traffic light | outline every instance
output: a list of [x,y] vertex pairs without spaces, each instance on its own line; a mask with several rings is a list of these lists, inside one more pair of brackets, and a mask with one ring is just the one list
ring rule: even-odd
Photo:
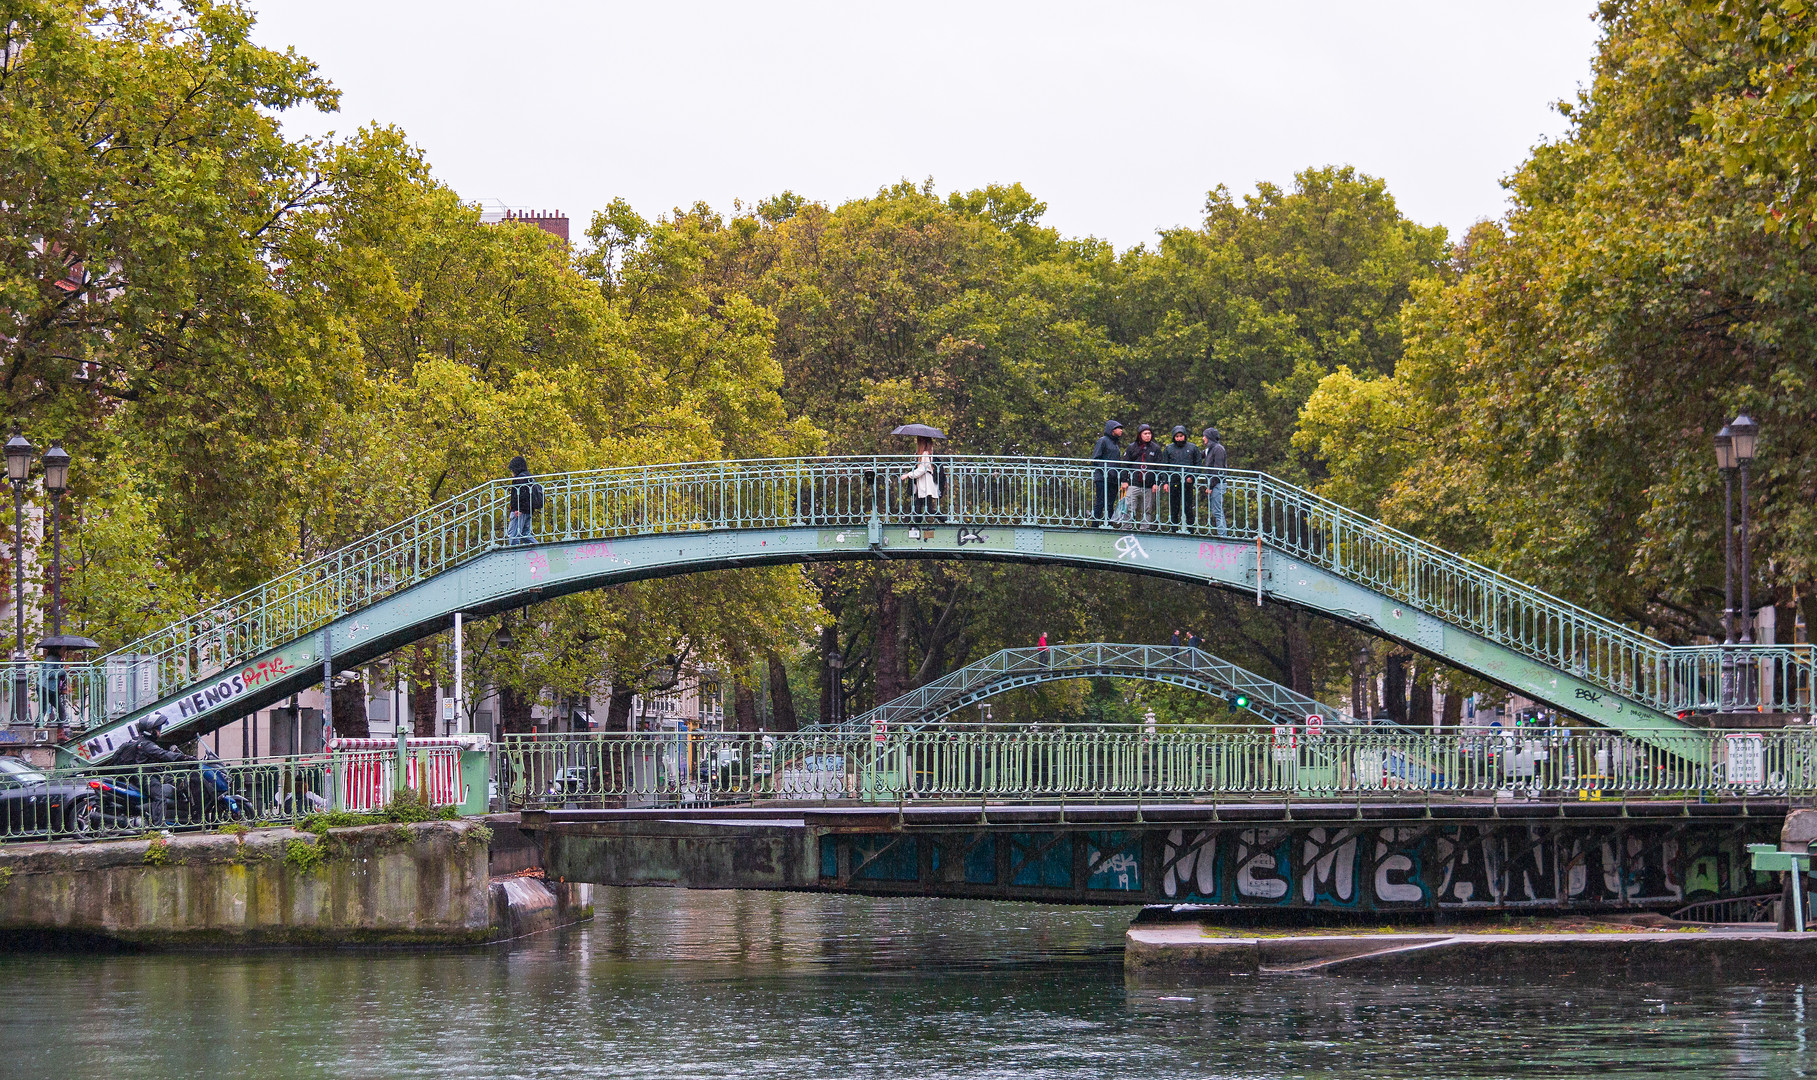
[[1229,707],[1236,710],[1249,709],[1251,702],[1250,696],[1239,691],[1232,691],[1226,694],[1226,702]]

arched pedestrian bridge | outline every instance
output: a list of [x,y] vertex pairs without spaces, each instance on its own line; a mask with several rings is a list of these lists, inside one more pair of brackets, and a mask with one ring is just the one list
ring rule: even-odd
[[[641,578],[763,564],[898,558],[984,559],[1119,570],[1230,589],[1265,603],[1294,604],[1369,630],[1591,722],[1639,734],[1675,728],[1678,711],[1720,707],[1724,667],[1746,673],[1742,694],[1770,709],[1809,710],[1811,653],[1808,646],[1675,648],[1261,473],[1179,469],[1195,483],[1196,520],[1157,522],[1149,532],[1105,528],[1093,516],[1094,498],[1116,479],[1082,461],[947,456],[944,491],[933,507],[918,507],[896,477],[914,464],[906,456],[679,463],[546,476],[547,503],[534,522],[533,543],[512,547],[505,538],[507,482],[485,484],[85,665],[29,665],[7,680],[7,693],[26,687],[25,714],[41,725],[68,727],[76,753],[92,761],[109,757],[133,719],[155,714],[177,731],[204,732],[321,681],[324,668],[350,668],[449,626],[455,612],[483,615],[574,592]],[[1222,506],[1227,528],[1212,528],[1209,499]]]
[[954,671],[846,721],[837,729],[863,732],[879,726],[886,732],[911,730],[943,720],[959,710],[1017,688],[1070,679],[1105,677],[1142,680],[1181,687],[1209,695],[1243,694],[1251,711],[1281,725],[1304,725],[1310,716],[1335,726],[1356,722],[1352,716],[1196,647],[1098,642],[1003,650]]

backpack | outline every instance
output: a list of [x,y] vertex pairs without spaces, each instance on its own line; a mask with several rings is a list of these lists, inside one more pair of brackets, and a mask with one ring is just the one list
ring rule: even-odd
[[545,494],[543,486],[539,483],[531,483],[529,490],[529,509],[532,513],[543,508],[545,500]]

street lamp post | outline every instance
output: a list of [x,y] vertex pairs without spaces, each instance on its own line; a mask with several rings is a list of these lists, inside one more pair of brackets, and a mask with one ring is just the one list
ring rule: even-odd
[[1740,479],[1739,499],[1740,511],[1740,586],[1741,644],[1752,644],[1753,614],[1751,608],[1750,585],[1751,567],[1749,533],[1750,518],[1748,481],[1750,465],[1755,456],[1759,425],[1743,413],[1728,425],[1732,435],[1733,452]]
[[53,691],[58,725],[63,727],[65,718],[66,674],[61,665],[70,650],[85,650],[98,648],[97,643],[84,637],[64,634],[61,604],[61,547],[60,514],[61,500],[68,487],[68,476],[71,457],[59,444],[53,443],[43,456],[45,488],[52,498],[51,519],[53,542],[51,585],[52,635],[40,643],[40,648],[55,665],[42,689]]
[[1733,476],[1736,467],[1732,428],[1726,424],[1714,438],[1714,445],[1719,467],[1724,479],[1724,506],[1725,518],[1724,541],[1725,571],[1724,579],[1725,599],[1723,618],[1726,645],[1734,644],[1734,610],[1733,501]]
[[[1743,413],[1730,422],[1735,460],[1740,478],[1739,492],[1740,522],[1739,548],[1740,552],[1740,644],[1746,646],[1754,643],[1754,620],[1751,602],[1751,546],[1750,539],[1749,466],[1755,456],[1759,425]],[[1739,707],[1747,708],[1758,704],[1758,690],[1754,658],[1742,657],[1738,667]]]
[[22,725],[29,722],[25,699],[26,694],[25,653],[23,643],[24,621],[23,568],[23,493],[35,447],[16,429],[4,447],[8,474],[13,488],[15,508],[15,536],[13,548],[13,559],[15,567],[15,648],[13,652],[14,679],[12,721]]
[[60,504],[67,485],[70,457],[56,442],[43,455],[45,488],[52,498],[52,522],[53,544],[52,568],[52,642],[62,636],[62,618],[60,592],[61,571]]

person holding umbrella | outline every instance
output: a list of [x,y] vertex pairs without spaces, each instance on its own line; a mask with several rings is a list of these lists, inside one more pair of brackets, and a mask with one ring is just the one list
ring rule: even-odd
[[941,494],[939,480],[932,456],[933,440],[945,438],[944,433],[927,425],[909,424],[894,429],[892,435],[911,435],[917,438],[917,463],[915,468],[901,475],[901,481],[914,481],[913,494],[914,502],[913,519],[917,522],[925,521],[933,514],[936,503]]

